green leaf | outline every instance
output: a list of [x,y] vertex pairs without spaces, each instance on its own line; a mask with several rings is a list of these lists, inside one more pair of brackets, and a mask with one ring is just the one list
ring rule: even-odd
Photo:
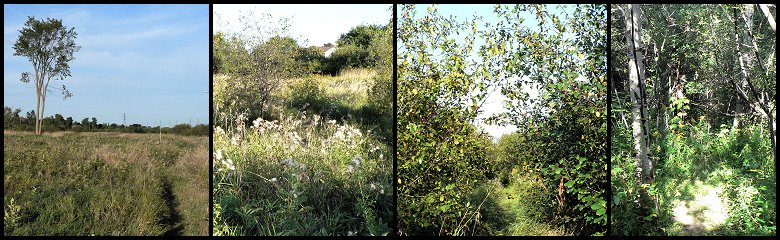
[[574,186],[575,181],[574,180],[570,180],[564,184],[566,188],[572,188],[573,184]]
[[606,209],[604,208],[600,208],[602,209],[597,210],[596,214],[599,216],[601,216],[605,215],[606,211]]
[[597,203],[595,203],[591,205],[591,208],[594,210],[602,209],[604,208],[601,204]]

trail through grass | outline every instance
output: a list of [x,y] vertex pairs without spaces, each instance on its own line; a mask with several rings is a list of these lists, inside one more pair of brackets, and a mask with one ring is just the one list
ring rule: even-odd
[[540,207],[532,205],[535,201],[528,200],[535,197],[532,192],[542,190],[533,188],[541,186],[535,184],[528,178],[517,178],[519,179],[504,187],[499,186],[497,192],[501,207],[507,214],[509,221],[507,227],[500,232],[501,235],[514,236],[556,236],[571,235],[571,233],[567,233],[562,229],[556,228],[547,223],[540,221],[533,213]]
[[107,133],[58,133],[39,135],[21,132],[4,132],[4,202],[5,208],[4,235],[208,235],[208,138],[162,135],[162,143],[157,135]]

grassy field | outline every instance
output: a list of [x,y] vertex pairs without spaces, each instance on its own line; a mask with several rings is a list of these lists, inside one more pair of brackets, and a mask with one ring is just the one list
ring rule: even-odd
[[247,119],[242,113],[222,125],[235,127],[217,127],[214,132],[214,235],[323,235],[340,236],[363,235],[388,235],[391,231],[393,209],[391,126],[391,116],[379,116],[368,105],[367,90],[372,82],[373,72],[363,71],[333,77],[316,75],[287,81],[282,89],[274,93],[278,101],[273,119]]
[[208,137],[187,137],[163,134],[161,143],[158,135],[149,134],[93,133],[46,133],[40,136],[24,132],[4,132],[4,235],[208,235]]

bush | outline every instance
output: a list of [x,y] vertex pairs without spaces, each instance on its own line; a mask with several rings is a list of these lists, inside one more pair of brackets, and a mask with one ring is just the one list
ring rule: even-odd
[[344,46],[339,46],[330,56],[327,61],[327,66],[323,72],[333,75],[335,75],[342,71],[353,68],[373,67],[376,63],[369,58],[369,51],[356,45],[348,45]]
[[[378,32],[376,37],[372,38],[369,47],[369,58],[375,60],[375,67],[377,70],[377,74],[374,78],[374,83],[369,92],[369,98],[372,99],[371,106],[378,110],[381,115],[388,116],[393,114],[392,111],[394,99],[393,88],[394,83],[392,79],[394,55],[393,54],[393,43],[394,39],[392,38],[393,28],[388,26],[384,31]],[[392,24],[387,25],[392,26]]]
[[295,106],[301,106],[308,109],[323,109],[323,105],[325,101],[324,96],[320,87],[319,81],[314,77],[307,77],[296,81],[292,81],[290,87],[291,91],[290,102]]

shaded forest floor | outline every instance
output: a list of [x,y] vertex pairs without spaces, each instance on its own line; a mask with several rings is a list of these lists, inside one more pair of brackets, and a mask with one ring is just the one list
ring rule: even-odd
[[713,133],[703,123],[689,129],[688,135],[680,134],[670,137],[666,144],[668,158],[664,160],[656,185],[662,205],[661,220],[667,223],[666,231],[668,235],[765,235],[774,233],[776,224],[775,220],[776,188],[774,165],[774,159],[766,153],[771,153],[769,145],[760,128],[737,130],[723,128],[719,131]]
[[716,227],[723,224],[728,216],[728,210],[726,207],[726,199],[722,198],[723,191],[723,187],[709,185],[698,181],[693,184],[691,195],[683,196],[679,195],[673,199],[671,203],[673,207],[672,212],[673,225],[670,231],[670,235],[682,235],[691,236],[702,235]]
[[763,130],[759,127],[749,127],[742,129],[733,129],[729,126],[724,126],[719,129],[711,129],[703,120],[697,124],[668,136],[657,149],[662,157],[656,159],[655,182],[646,188],[650,193],[658,199],[659,209],[657,213],[651,209],[641,209],[635,204],[639,198],[636,189],[645,188],[636,184],[630,172],[623,169],[633,169],[632,158],[628,155],[612,156],[619,163],[613,166],[613,235],[717,236],[762,235],[776,235],[776,184],[775,161],[771,154],[771,145]]

